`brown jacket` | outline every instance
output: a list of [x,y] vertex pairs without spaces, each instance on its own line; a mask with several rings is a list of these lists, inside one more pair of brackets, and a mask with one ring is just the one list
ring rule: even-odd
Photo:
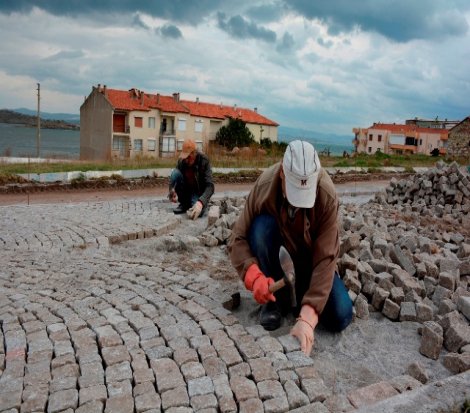
[[282,195],[282,182],[280,176],[280,162],[263,172],[254,185],[248,196],[244,209],[234,227],[229,244],[229,251],[232,264],[243,281],[247,269],[253,263],[258,263],[256,258],[252,254],[247,240],[252,221],[257,216],[261,214],[268,214],[275,217],[279,226],[286,247],[295,262],[300,258],[310,260],[313,270],[311,275],[310,286],[302,299],[302,304],[310,304],[320,315],[323,310],[332,287],[334,273],[339,252],[338,211],[338,198],[333,183],[325,170],[321,168],[317,189],[317,193],[314,207],[310,209],[301,209],[296,215],[300,215],[294,226],[288,221],[287,212],[287,202]]

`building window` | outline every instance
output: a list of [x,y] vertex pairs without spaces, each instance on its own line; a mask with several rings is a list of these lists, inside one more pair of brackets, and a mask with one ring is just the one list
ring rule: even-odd
[[143,126],[143,118],[141,117],[135,117],[134,120],[134,126],[137,127],[142,128]]
[[195,122],[195,132],[202,132],[203,128],[203,121],[199,119],[198,118]]
[[175,152],[175,138],[163,137],[162,142],[161,152]]
[[371,153],[372,151],[372,147],[368,147],[368,153]]
[[382,140],[382,135],[379,134],[378,137],[378,142],[381,142]]
[[419,140],[419,145],[422,146],[422,139]]
[[143,140],[141,139],[134,139],[134,151],[142,151],[143,149]]
[[369,141],[372,141],[373,139],[373,135],[371,134],[369,134]]
[[186,119],[178,119],[178,130],[181,131],[185,131],[186,129]]
[[147,147],[148,151],[155,151],[156,149],[156,140],[154,139],[150,139],[150,137],[147,141]]
[[155,117],[149,117],[148,120],[148,128],[153,129],[155,129]]
[[182,140],[178,140],[177,143],[177,149],[178,151],[182,151],[182,149],[184,141]]
[[203,142],[201,141],[195,141],[197,150],[200,151],[204,150],[203,149]]

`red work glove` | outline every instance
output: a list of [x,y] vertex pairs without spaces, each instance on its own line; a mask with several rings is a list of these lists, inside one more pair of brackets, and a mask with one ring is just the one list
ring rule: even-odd
[[296,323],[290,332],[291,335],[296,337],[299,341],[301,346],[301,350],[308,356],[309,356],[313,347],[314,339],[314,330],[318,322],[318,316],[315,310],[312,306],[307,305],[303,305]]
[[246,272],[244,282],[245,280],[245,287],[249,290],[253,292],[254,299],[260,304],[265,304],[269,301],[276,301],[275,297],[269,290],[269,286],[274,283],[273,279],[264,275],[259,268],[255,263],[250,266]]

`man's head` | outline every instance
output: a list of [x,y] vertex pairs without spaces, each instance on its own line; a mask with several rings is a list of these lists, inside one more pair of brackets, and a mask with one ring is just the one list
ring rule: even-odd
[[179,156],[179,158],[191,165],[193,164],[196,157],[196,153],[197,151],[195,142],[191,139],[186,139],[183,144],[182,150]]
[[321,167],[319,158],[317,152],[311,144],[306,141],[296,140],[290,142],[285,152],[282,163],[281,176],[287,199],[292,206],[302,208],[312,208],[315,202],[318,177]]

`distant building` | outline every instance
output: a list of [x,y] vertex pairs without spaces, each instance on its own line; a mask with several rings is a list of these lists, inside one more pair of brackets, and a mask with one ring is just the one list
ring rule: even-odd
[[228,124],[229,118],[238,118],[245,122],[247,127],[253,134],[256,141],[267,138],[275,142],[278,138],[278,124],[258,113],[256,108],[252,110],[231,106],[201,102],[197,99],[193,101],[180,99],[179,92],[169,96],[157,94],[150,94],[134,88],[127,91],[112,89],[98,85],[92,91],[80,108],[80,158],[84,160],[107,160],[115,158],[125,159],[140,157],[152,157],[156,158],[173,156],[181,149],[184,139],[189,138],[194,139],[199,149],[204,150],[215,138],[217,131],[223,126]]
[[449,156],[454,157],[460,157],[467,158],[469,167],[470,165],[470,116],[469,116],[455,126],[449,131],[448,148],[448,152]]
[[406,120],[405,123],[407,125],[415,125],[419,127],[425,128],[440,129],[446,129],[450,130],[452,128],[460,122],[459,120],[439,120],[437,116],[434,120],[421,119],[417,118]]
[[389,124],[375,123],[368,128],[353,128],[353,132],[355,136],[353,143],[355,147],[355,152],[360,153],[374,154],[377,152],[382,152],[386,154],[423,154],[430,155],[433,150],[437,148],[440,154],[445,154],[449,130],[441,128],[439,129],[426,127],[422,127],[412,124],[407,125],[399,124]]

